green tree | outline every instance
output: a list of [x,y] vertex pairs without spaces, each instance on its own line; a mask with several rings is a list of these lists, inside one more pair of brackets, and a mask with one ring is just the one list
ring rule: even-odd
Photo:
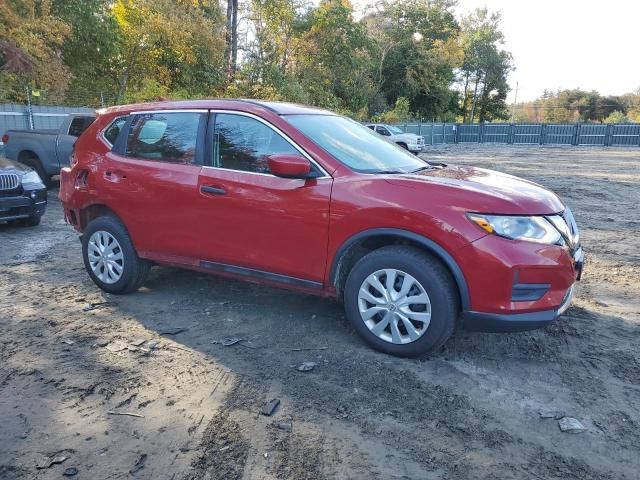
[[147,95],[138,96],[138,92],[149,91],[154,81],[168,92],[180,92],[182,96],[210,96],[222,87],[226,78],[225,50],[223,34],[223,20],[217,4],[201,0],[197,2],[182,0],[117,0],[113,5],[112,10],[122,41],[121,52],[115,63],[119,86],[117,100],[145,100]]
[[628,98],[613,96],[602,96],[596,91],[589,92],[577,89],[559,91],[554,93],[546,92],[542,99],[538,100],[544,110],[544,119],[548,122],[601,122],[615,111],[619,111],[626,115],[633,104]]
[[506,102],[506,98],[509,88],[506,77],[513,68],[511,54],[502,49],[504,38],[500,28],[501,17],[499,13],[490,13],[485,9],[478,9],[471,14],[463,18],[461,42],[464,53],[463,61],[460,72],[462,86],[462,103],[461,108],[464,122],[468,121],[473,122],[476,118],[481,122],[508,117]]
[[431,118],[443,118],[456,109],[457,95],[451,88],[454,77],[454,69],[461,63],[461,53],[457,40],[459,33],[459,27],[454,14],[455,2],[450,0],[399,0],[393,3],[384,3],[380,11],[363,19],[375,44],[374,78],[388,105],[394,105],[399,96],[409,99],[411,110],[422,117]]
[[65,63],[70,69],[72,77],[66,101],[75,105],[82,104],[100,105],[103,97],[113,100],[112,95],[117,85],[117,74],[115,61],[121,52],[121,39],[117,23],[110,10],[111,0],[52,0],[52,13],[71,27],[70,35],[62,46],[62,53]]
[[242,96],[257,96],[304,103],[312,102],[304,87],[300,84],[294,74],[296,61],[300,44],[300,38],[304,30],[302,15],[305,7],[296,0],[253,0],[248,14],[254,34],[248,44],[244,46],[246,60],[241,70],[236,76],[234,84],[229,90]]
[[318,105],[345,111],[355,112],[367,106],[368,100],[374,91],[371,73],[370,41],[362,24],[353,21],[353,8],[348,0],[322,0],[318,8],[311,10],[303,21],[304,32],[300,38],[294,67],[295,77],[304,85],[312,102]]
[[373,118],[377,121],[388,123],[397,123],[410,120],[411,116],[410,109],[410,103],[408,99],[403,97],[399,97],[396,102],[395,107],[391,110],[386,111],[379,115]]
[[27,88],[41,90],[48,100],[55,102],[62,101],[67,90],[71,76],[68,66],[63,62],[62,49],[71,32],[69,25],[52,13],[51,2],[46,0],[6,0],[0,2],[0,41],[4,41],[6,46],[0,53],[0,68],[6,63],[9,50],[20,51],[27,55],[31,64],[28,70],[20,71],[4,68],[0,69],[0,90],[5,101],[25,102]]
[[629,120],[623,112],[619,111],[616,110],[606,117],[603,121],[603,123],[612,124],[621,123],[625,123],[629,122]]

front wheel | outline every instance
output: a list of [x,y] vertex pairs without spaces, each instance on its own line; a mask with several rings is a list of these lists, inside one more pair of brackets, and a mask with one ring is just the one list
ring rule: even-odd
[[133,292],[142,286],[148,275],[151,264],[147,261],[139,258],[136,252],[126,229],[118,219],[110,216],[104,216],[91,221],[83,233],[82,240],[82,250],[85,267],[92,280],[104,291],[115,294],[123,294]]
[[41,216],[39,215],[34,215],[22,221],[25,226],[29,227],[33,227],[38,226],[41,222]]
[[459,310],[457,288],[448,270],[438,259],[416,248],[405,246],[388,246],[376,250],[360,259],[349,274],[344,293],[345,310],[348,319],[365,342],[375,349],[390,354],[403,357],[413,357],[425,355],[439,349],[453,333]]

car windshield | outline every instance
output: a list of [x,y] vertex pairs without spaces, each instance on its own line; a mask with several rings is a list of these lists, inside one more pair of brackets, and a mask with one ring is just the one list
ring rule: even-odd
[[385,125],[386,128],[392,133],[396,135],[403,134],[404,132],[400,128],[393,126],[389,125]]
[[364,126],[354,121],[344,117],[332,115],[309,114],[285,115],[286,120],[338,160],[353,170],[364,173],[407,173],[427,168],[429,164]]

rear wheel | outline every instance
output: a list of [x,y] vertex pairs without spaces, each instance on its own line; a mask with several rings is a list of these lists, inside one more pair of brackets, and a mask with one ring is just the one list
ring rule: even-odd
[[344,291],[345,310],[347,317],[361,337],[374,349],[397,356],[414,357],[428,354],[442,347],[453,332],[459,309],[456,285],[446,267],[435,257],[415,248],[406,246],[389,246],[378,249],[359,260],[349,274]]
[[110,216],[103,216],[91,221],[83,233],[82,242],[83,260],[87,271],[94,282],[103,290],[109,293],[122,294],[133,292],[142,286],[148,275],[150,268],[150,262],[139,258],[136,252],[126,229],[118,219]]

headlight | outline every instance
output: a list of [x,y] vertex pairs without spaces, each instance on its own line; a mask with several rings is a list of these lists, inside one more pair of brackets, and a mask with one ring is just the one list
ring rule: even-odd
[[487,232],[513,240],[522,240],[545,244],[554,244],[559,243],[562,238],[558,230],[547,218],[540,216],[508,216],[496,215],[468,214],[468,218],[474,223]]
[[42,181],[39,176],[37,172],[32,170],[28,172],[22,176],[22,183],[25,184],[42,184]]

